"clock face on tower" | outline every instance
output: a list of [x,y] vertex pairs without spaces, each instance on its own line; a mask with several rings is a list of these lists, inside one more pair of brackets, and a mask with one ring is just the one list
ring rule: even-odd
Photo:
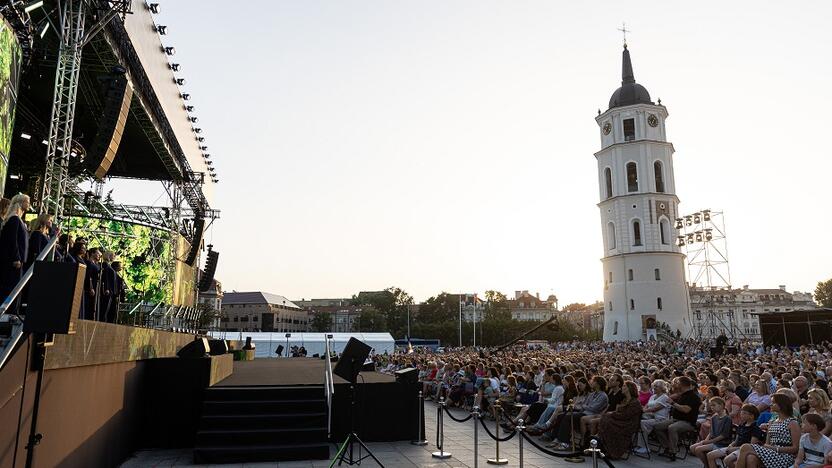
[[605,122],[603,126],[603,131],[604,135],[608,135],[611,132],[612,126],[610,122]]
[[656,127],[658,124],[658,119],[656,115],[654,114],[649,114],[648,119],[648,124],[652,127]]

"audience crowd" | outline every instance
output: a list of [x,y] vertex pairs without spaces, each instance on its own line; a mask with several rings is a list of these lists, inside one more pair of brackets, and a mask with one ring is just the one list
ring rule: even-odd
[[[61,234],[53,252],[44,259],[49,260],[82,264],[86,267],[84,280],[80,318],[90,320],[116,322],[120,303],[126,300],[126,284],[121,274],[122,266],[116,259],[115,253],[98,247],[89,247],[86,239],[82,237],[74,239],[66,234]],[[0,297],[6,298],[20,281],[24,272],[30,267],[49,242],[50,237],[56,235],[51,214],[40,214],[28,224],[23,219],[30,207],[29,197],[24,194],[19,194],[10,199],[0,199],[0,217],[2,224],[0,231]],[[15,314],[25,314],[25,292],[21,296],[22,300],[16,300],[10,307],[9,312]]]
[[737,342],[737,353],[711,356],[710,344],[691,340],[670,342],[563,342],[546,351],[519,346],[498,350],[465,348],[449,349],[440,354],[424,351],[376,357],[380,372],[389,372],[408,367],[418,367],[422,389],[428,400],[444,398],[448,405],[469,409],[476,404],[491,418],[500,418],[504,427],[511,430],[522,418],[527,432],[539,437],[550,447],[566,452],[586,447],[593,436],[600,440],[606,454],[613,459],[656,452],[670,462],[687,452],[699,459],[704,467],[820,468],[832,463],[830,396],[832,389],[832,343],[795,348],[769,347],[750,341]]

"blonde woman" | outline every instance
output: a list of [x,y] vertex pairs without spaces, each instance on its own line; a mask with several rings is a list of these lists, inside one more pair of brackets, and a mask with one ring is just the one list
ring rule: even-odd
[[29,240],[29,244],[27,260],[27,264],[33,263],[37,257],[48,244],[50,231],[52,227],[52,214],[41,214],[30,224],[30,230],[31,234]]
[[[29,196],[22,194],[18,194],[12,198],[8,212],[3,221],[3,225],[0,231],[0,298],[5,299],[21,279],[23,265],[27,258],[28,237],[28,231],[22,219],[23,214],[29,209]],[[9,309],[16,314],[17,302]]]
[[807,397],[809,408],[808,413],[812,413],[820,415],[824,419],[825,427],[820,431],[827,436],[832,432],[832,413],[830,413],[830,400],[826,392],[826,391],[816,388],[808,390]]

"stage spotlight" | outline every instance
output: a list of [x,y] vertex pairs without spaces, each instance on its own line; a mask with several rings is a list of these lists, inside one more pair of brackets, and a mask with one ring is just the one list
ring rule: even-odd
[[195,108],[193,107],[195,106],[188,105],[184,107],[187,112],[193,112]]
[[158,25],[157,27],[156,25],[156,31],[161,35],[166,35],[166,32],[167,26],[162,25]]
[[197,127],[196,127],[192,129],[194,130],[193,131],[198,134],[202,132],[202,129]]
[[702,213],[704,221],[710,221],[711,217],[710,212],[710,210],[703,210]]
[[185,85],[186,81],[184,78],[175,78],[174,80],[177,85],[181,86]]
[[683,227],[683,221],[681,218],[677,218],[675,221],[675,228],[678,229],[682,229]]
[[182,66],[178,63],[171,63],[170,65],[169,63],[169,67],[172,71],[176,72],[180,71],[181,67]]
[[677,244],[679,247],[683,247],[685,244],[685,237],[683,236],[679,236],[677,239]]
[[197,123],[198,122],[198,118],[194,116],[190,116],[189,118],[188,116],[188,120],[193,123]]
[[696,242],[702,242],[703,238],[702,231],[696,231],[695,234],[695,238]]
[[46,22],[39,32],[39,37],[42,39],[44,37],[48,30],[50,25],[50,23]]
[[707,241],[711,241],[713,237],[712,230],[711,228],[705,230],[705,238]]
[[213,162],[209,160],[206,160],[205,163],[209,167],[213,165]]
[[210,153],[203,153],[203,157],[206,159],[210,158]]
[[687,234],[687,243],[689,244],[693,244],[694,242],[694,238],[693,234]]
[[200,148],[199,146],[200,150],[204,151],[208,149],[208,147],[206,146],[200,146]]
[[181,95],[182,99],[186,101],[190,99],[190,94],[184,93],[182,94]]
[[174,47],[170,46],[167,46],[163,48],[163,50],[168,56],[172,56],[175,55],[176,52]]
[[691,226],[692,224],[692,216],[688,215],[686,216],[685,217],[685,225],[687,226]]
[[695,224],[699,224],[701,221],[700,213],[698,212],[693,214],[693,221]]
[[205,139],[205,138],[200,136],[195,139],[199,142],[203,142]]
[[20,137],[27,140],[31,139],[31,135],[30,135],[26,133],[21,133]]
[[148,5],[148,9],[154,14],[158,14],[160,10],[160,6],[159,3],[151,3]]
[[44,2],[43,0],[38,0],[40,1],[35,1],[29,2],[24,8],[24,12],[29,13],[34,10],[43,6]]

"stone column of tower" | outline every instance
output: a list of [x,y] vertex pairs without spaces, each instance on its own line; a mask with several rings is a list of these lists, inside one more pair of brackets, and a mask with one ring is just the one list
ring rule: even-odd
[[673,145],[666,140],[665,122],[668,115],[665,106],[653,104],[647,90],[635,81],[629,52],[625,44],[623,53],[622,86],[612,94],[608,110],[595,118],[601,133],[602,149],[595,154],[598,166],[601,223],[604,242],[603,272],[604,276],[604,341],[617,341],[646,339],[651,323],[666,323],[674,334],[678,329],[684,336],[688,329],[688,294],[685,280],[684,257],[677,246],[674,220],[678,216],[673,167]]

